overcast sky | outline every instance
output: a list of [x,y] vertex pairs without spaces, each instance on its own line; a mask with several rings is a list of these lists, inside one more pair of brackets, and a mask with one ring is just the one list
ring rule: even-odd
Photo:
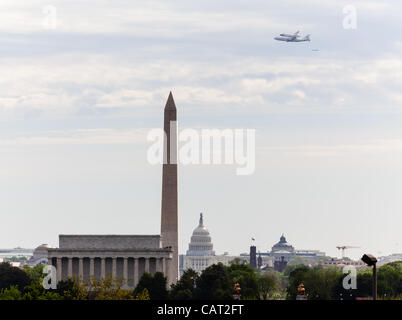
[[[161,166],[148,164],[146,154],[150,143],[145,139],[150,129],[163,127],[163,106],[171,89],[176,102],[180,128],[256,128],[256,169],[253,175],[237,177],[234,166],[191,165],[179,167],[179,250],[184,253],[202,211],[211,234],[216,252],[236,254],[247,251],[253,236],[260,251],[266,251],[284,234],[297,249],[319,249],[332,256],[339,255],[336,245],[361,246],[347,253],[356,259],[364,252],[380,255],[402,252],[402,70],[401,1],[341,1],[337,0],[273,1],[257,0],[145,1],[35,1],[7,0],[0,3],[0,247],[35,247],[42,243],[58,246],[58,234],[156,234],[160,233]],[[282,32],[292,33],[298,30],[304,35],[311,34],[311,42],[288,43],[272,40]],[[354,5],[357,15],[357,29],[343,29],[344,5]]]

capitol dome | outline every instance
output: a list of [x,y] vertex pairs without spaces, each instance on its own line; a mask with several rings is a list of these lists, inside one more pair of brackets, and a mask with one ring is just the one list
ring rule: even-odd
[[189,245],[189,249],[187,251],[186,256],[213,256],[216,254],[213,250],[213,245],[211,239],[210,233],[206,228],[203,223],[203,215],[201,212],[200,216],[199,223],[198,227],[194,229]]

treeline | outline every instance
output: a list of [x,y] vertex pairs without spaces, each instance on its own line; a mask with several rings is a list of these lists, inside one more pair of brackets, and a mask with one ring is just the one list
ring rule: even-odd
[[[356,284],[356,289],[344,289],[343,282],[346,275],[342,271],[342,269],[335,267],[324,268],[319,265],[313,268],[302,265],[292,266],[293,270],[289,271],[287,294],[287,299],[296,299],[298,284],[303,283],[309,300],[354,300],[357,298],[363,298],[372,297],[372,272],[371,268],[357,271]],[[402,295],[402,262],[392,262],[378,268],[377,276],[378,296],[381,299],[401,299]]]
[[[186,270],[178,282],[167,289],[167,280],[162,273],[158,272],[153,275],[147,273],[143,274],[134,290],[127,290],[122,279],[107,278],[100,281],[92,278],[87,285],[80,279],[70,279],[58,282],[57,289],[44,290],[42,283],[44,275],[42,272],[43,266],[39,265],[32,268],[26,266],[22,269],[13,267],[7,263],[1,263],[0,268],[0,300],[128,300],[231,300],[235,298],[253,300],[286,299],[292,300],[296,298],[298,286],[303,283],[309,300],[339,300],[354,299],[358,297],[370,297],[372,293],[372,272],[370,268],[357,272],[357,289],[347,290],[343,288],[343,281],[346,275],[340,268],[335,267],[325,268],[318,266],[312,268],[304,265],[289,265],[282,274],[272,270],[261,272],[257,272],[248,265],[244,264],[234,264],[227,266],[216,264],[207,268],[200,274],[192,270]],[[393,262],[378,268],[378,296],[382,299],[400,299],[402,295],[402,262]]]
[[167,280],[162,273],[158,272],[153,275],[147,272],[143,274],[134,290],[126,290],[123,279],[108,278],[98,281],[93,278],[89,280],[89,284],[85,284],[81,279],[69,279],[58,282],[57,289],[44,289],[42,284],[44,275],[42,271],[44,265],[38,265],[32,268],[26,266],[22,269],[14,267],[7,263],[1,263],[0,268],[0,300],[138,300],[157,300],[178,299],[182,300],[195,299],[228,300],[233,299],[235,294],[234,285],[237,284],[240,288],[241,299],[258,299],[279,298],[284,294],[286,286],[281,274],[274,272],[268,272],[263,274],[257,273],[249,266],[245,264],[233,264],[228,267],[221,264],[209,266],[200,276],[193,270],[186,270],[180,280],[168,290],[167,285]]

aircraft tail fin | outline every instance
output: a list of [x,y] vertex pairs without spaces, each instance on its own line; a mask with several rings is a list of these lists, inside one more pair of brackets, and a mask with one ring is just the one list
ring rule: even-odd
[[304,39],[306,41],[310,41],[310,34],[309,34],[305,36]]

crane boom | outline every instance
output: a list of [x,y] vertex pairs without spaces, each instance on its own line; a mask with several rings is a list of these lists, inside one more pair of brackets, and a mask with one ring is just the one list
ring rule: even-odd
[[335,247],[339,250],[342,250],[342,259],[344,259],[345,255],[345,249],[356,248],[361,248],[357,246],[348,246],[344,245],[342,246],[337,246]]

